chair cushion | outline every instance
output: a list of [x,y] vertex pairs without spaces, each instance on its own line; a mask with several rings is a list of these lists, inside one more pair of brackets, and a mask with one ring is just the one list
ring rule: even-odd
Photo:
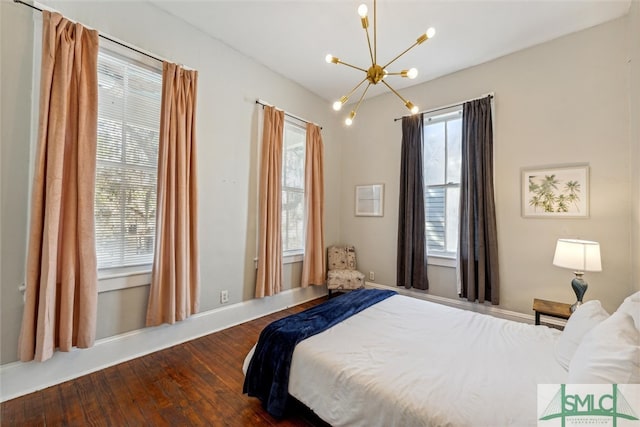
[[364,287],[364,283],[365,275],[357,270],[329,270],[327,274],[327,285],[328,289],[356,289]]
[[355,248],[352,246],[332,246],[327,249],[328,253],[328,269],[331,270],[337,269],[338,270],[346,270],[344,269],[355,270],[356,268],[356,261]]

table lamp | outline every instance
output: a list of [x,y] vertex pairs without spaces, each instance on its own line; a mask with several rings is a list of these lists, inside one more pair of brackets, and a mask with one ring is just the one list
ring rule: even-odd
[[598,242],[572,239],[558,239],[553,260],[553,265],[574,270],[575,278],[572,280],[571,285],[576,295],[577,301],[571,307],[571,312],[575,311],[582,302],[583,297],[589,285],[583,279],[583,275],[585,271],[602,271],[601,264],[600,247]]

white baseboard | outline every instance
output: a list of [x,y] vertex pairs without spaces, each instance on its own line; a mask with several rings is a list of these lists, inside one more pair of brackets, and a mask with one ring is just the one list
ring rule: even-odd
[[137,330],[96,341],[94,347],[87,349],[74,349],[69,352],[56,352],[53,357],[45,362],[14,362],[0,366],[0,403],[8,400],[40,390],[111,366],[209,334],[242,323],[324,296],[327,292],[325,286],[313,286],[305,288],[295,288],[270,297],[250,300],[194,315],[186,320],[172,325],[165,325]]
[[[391,289],[396,291],[400,294],[430,301],[453,307],[491,315],[509,320],[533,324],[535,323],[535,316],[532,314],[526,314],[504,309],[490,305],[475,303],[460,299],[453,299],[429,294],[423,291],[408,289],[401,287],[385,285],[371,282],[365,282],[366,287],[382,289]],[[558,319],[545,317],[545,323],[562,326],[566,325],[566,321]]]

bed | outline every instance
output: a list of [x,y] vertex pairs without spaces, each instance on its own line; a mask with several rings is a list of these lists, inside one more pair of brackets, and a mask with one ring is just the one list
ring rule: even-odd
[[[367,308],[324,331],[299,342],[294,350],[289,375],[288,392],[332,426],[524,426],[537,424],[537,384],[554,384],[567,383],[568,369],[558,362],[556,347],[562,332],[555,329],[510,321],[395,294]],[[246,374],[255,346],[245,359],[244,368]],[[639,344],[636,329],[635,344]]]

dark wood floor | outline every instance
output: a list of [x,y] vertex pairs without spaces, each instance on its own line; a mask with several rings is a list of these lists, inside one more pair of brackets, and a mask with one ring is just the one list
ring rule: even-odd
[[261,330],[269,323],[287,315],[296,313],[322,302],[324,298],[313,301],[249,322],[73,380],[1,404],[0,425],[6,426],[221,426],[327,426],[322,421],[300,405],[284,420],[277,420],[264,411],[259,401],[242,394],[243,380],[242,365],[244,358],[257,339]]

